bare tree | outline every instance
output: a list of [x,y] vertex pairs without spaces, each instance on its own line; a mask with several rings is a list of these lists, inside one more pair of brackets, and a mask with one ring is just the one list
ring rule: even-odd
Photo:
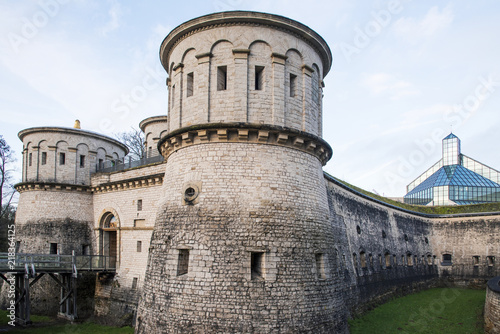
[[129,148],[129,155],[134,159],[140,159],[145,157],[145,140],[143,132],[139,129],[131,127],[131,131],[116,134],[115,137]]
[[10,167],[11,163],[15,161],[14,153],[3,137],[4,136],[0,135],[0,219],[11,212],[11,204],[15,194],[15,190],[11,182],[11,173],[13,169]]

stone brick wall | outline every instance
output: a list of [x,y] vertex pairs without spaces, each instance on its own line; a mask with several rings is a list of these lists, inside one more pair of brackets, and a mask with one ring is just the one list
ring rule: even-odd
[[[185,148],[170,156],[166,165],[163,203],[160,207],[151,244],[143,295],[138,313],[137,333],[147,333],[165,331],[218,332],[298,332],[306,330],[317,333],[346,332],[346,315],[341,295],[335,288],[341,285],[338,276],[333,272],[335,257],[331,243],[337,237],[328,221],[329,211],[325,186],[320,161],[313,155],[291,148],[243,143],[196,144]],[[187,274],[179,274],[179,253],[189,251],[189,262]],[[184,201],[185,190],[190,187],[198,188],[199,194],[191,205]],[[262,256],[261,261],[255,261],[255,256]]]
[[365,199],[327,176],[327,185],[332,226],[336,229],[335,238],[330,241],[338,260],[331,270],[335,271],[342,283],[336,288],[343,292],[343,298],[351,316],[362,312],[397,295],[409,293],[428,287],[436,283],[438,273],[431,242],[427,237],[430,233],[432,228],[430,220],[413,215],[379,204],[372,200]]
[[[500,242],[499,238],[500,220],[499,215],[491,215],[487,216],[481,215],[470,216],[466,215],[462,215],[462,217],[454,217],[437,219],[433,221],[432,232],[429,237],[433,245],[434,251],[437,256],[440,274],[440,276],[448,281],[452,281],[456,284],[468,287],[484,287],[487,280],[500,274],[498,262],[500,258]],[[443,261],[445,253],[451,255],[451,261],[447,262]]]
[[489,280],[487,288],[485,306],[484,312],[485,322],[485,334],[496,334],[500,333],[500,276],[499,276]]
[[116,218],[116,227],[113,232],[117,235],[116,241],[117,257],[117,271],[114,277],[102,277],[97,282],[95,315],[106,317],[109,324],[118,325],[131,325],[134,319],[138,302],[142,291],[150,241],[153,230],[157,209],[161,202],[161,190],[165,165],[161,163],[113,173],[96,174],[92,177],[94,214],[93,221],[96,244],[96,254],[110,254],[103,248],[107,247],[104,235],[106,231],[102,229],[103,219],[111,212]]

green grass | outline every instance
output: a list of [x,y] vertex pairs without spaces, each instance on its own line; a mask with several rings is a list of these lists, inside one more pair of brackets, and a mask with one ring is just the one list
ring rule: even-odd
[[[31,319],[33,323],[37,323],[50,322],[52,318],[45,316],[32,315],[30,318]],[[0,310],[0,325],[7,325],[10,320],[7,316],[9,313],[5,310]]]
[[351,334],[390,333],[427,333],[452,334],[465,333],[476,334],[483,333],[483,310],[485,299],[485,290],[475,290],[440,288],[435,288],[418,293],[395,299],[374,309],[363,316],[349,321]]

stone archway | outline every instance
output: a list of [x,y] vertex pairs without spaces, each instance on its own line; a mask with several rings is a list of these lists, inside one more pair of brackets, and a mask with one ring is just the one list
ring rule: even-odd
[[118,234],[120,223],[118,216],[114,210],[107,210],[101,215],[99,227],[99,254],[105,256],[110,256],[110,261],[109,266],[115,266],[118,262],[119,257],[118,250]]

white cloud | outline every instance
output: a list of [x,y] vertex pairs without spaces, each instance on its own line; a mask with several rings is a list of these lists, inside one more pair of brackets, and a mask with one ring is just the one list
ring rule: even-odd
[[386,73],[375,73],[367,75],[365,74],[361,84],[368,89],[371,95],[376,96],[387,96],[393,100],[399,99],[410,96],[418,95],[419,91],[408,81],[398,79],[394,76],[390,74]]
[[433,6],[426,14],[423,18],[419,20],[412,17],[407,17],[401,18],[394,23],[394,30],[397,35],[407,38],[411,40],[421,37],[429,37],[450,26],[454,17],[451,7],[447,6],[440,11],[438,6]]
[[120,17],[122,13],[121,7],[119,3],[115,0],[112,3],[111,7],[108,12],[109,16],[109,20],[103,28],[102,27],[101,33],[103,36],[107,36],[107,34],[119,28],[120,24]]

